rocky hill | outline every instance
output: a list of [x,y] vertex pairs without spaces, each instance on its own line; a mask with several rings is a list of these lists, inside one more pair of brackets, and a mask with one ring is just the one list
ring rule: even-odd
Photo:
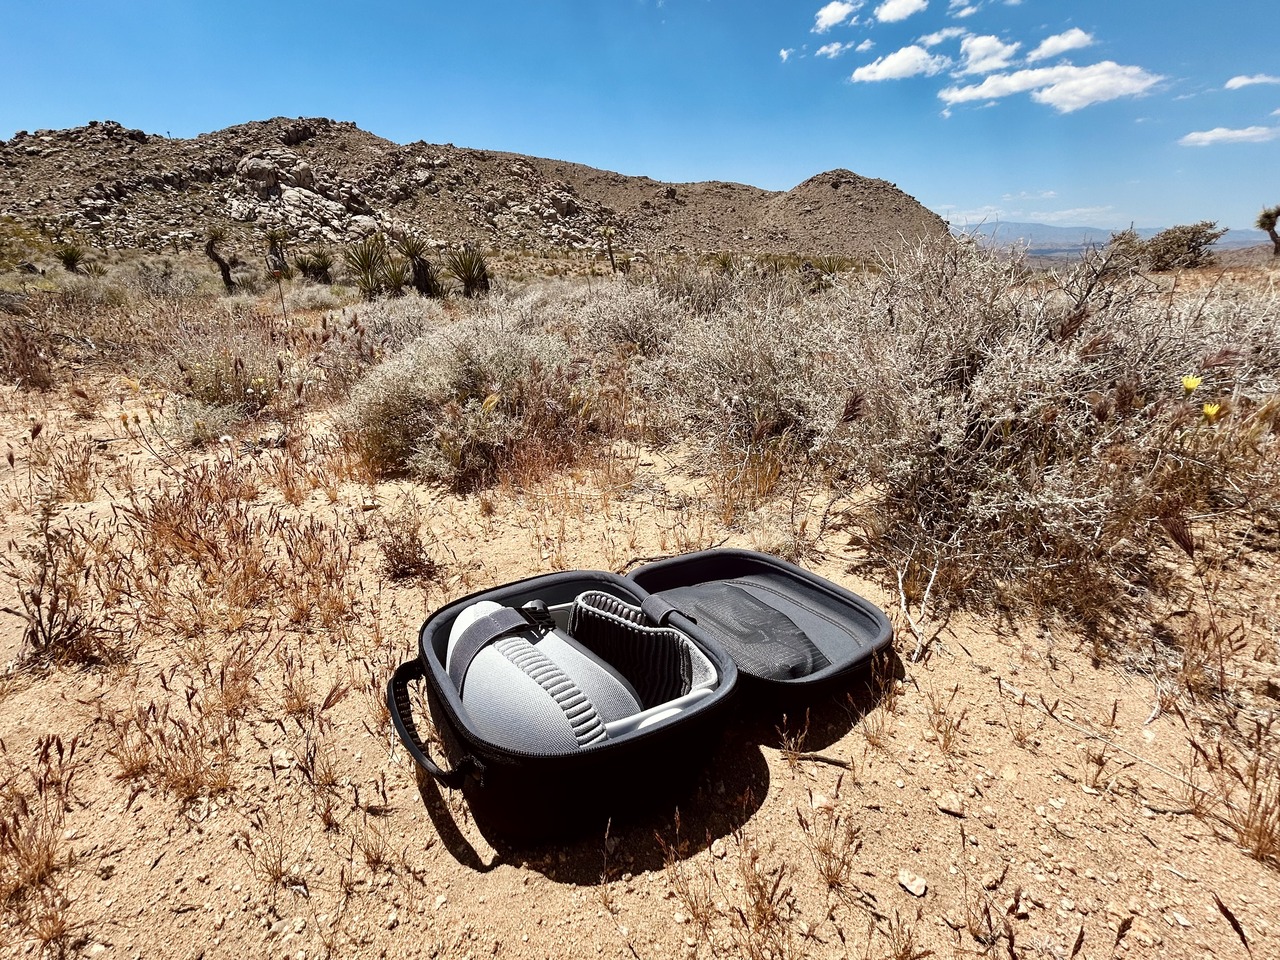
[[671,184],[560,161],[421,142],[400,145],[361,130],[349,121],[278,118],[240,125],[188,139],[171,139],[106,121],[61,131],[20,132],[0,145],[0,211],[27,222],[41,221],[88,236],[101,247],[161,249],[191,245],[211,226],[225,227],[234,240],[260,236],[267,229],[285,227],[304,243],[342,243],[380,229],[421,234],[439,244],[467,241],[498,249],[602,248],[604,227],[614,226],[616,248],[652,251],[729,251],[867,256],[908,239],[946,233],[946,223],[892,184],[839,169],[821,174],[784,193],[724,182]]

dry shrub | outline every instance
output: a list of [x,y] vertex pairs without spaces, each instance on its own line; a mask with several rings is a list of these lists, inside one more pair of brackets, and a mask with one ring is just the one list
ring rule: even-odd
[[734,295],[722,298],[714,312],[689,312],[664,342],[662,352],[637,373],[642,387],[652,406],[650,425],[664,435],[689,436],[737,459],[785,439],[791,457],[810,448],[838,414],[845,397],[838,387],[839,344],[821,302],[798,299],[793,291],[778,292],[779,283],[770,279],[735,279]]
[[831,798],[816,796],[809,791],[811,812],[807,814],[798,807],[796,811],[804,842],[816,869],[828,889],[838,891],[854,887],[852,880],[854,860],[861,848],[861,827],[847,812],[840,809],[840,788],[842,780],[837,779]]
[[49,390],[55,382],[53,369],[54,353],[51,340],[47,333],[22,318],[6,316],[0,316],[0,379],[24,389]]
[[[847,291],[851,387],[861,400],[839,445],[847,455],[846,474],[873,482],[877,494],[860,519],[864,542],[876,558],[901,572],[911,600],[936,576],[935,592],[951,603],[1003,600],[1072,611],[1093,628],[1119,616],[1135,597],[1165,590],[1164,569],[1152,556],[1167,539],[1160,518],[1182,520],[1204,509],[1243,519],[1276,508],[1276,393],[1280,340],[1269,321],[1272,297],[1258,292],[1217,290],[1180,299],[1158,294],[1145,279],[1104,259],[1085,259],[1069,275],[1033,283],[1018,269],[963,243],[945,249],[921,248],[908,253],[865,288]],[[1182,377],[1199,374],[1201,385],[1184,388]]]
[[678,817],[674,844],[658,838],[663,849],[667,882],[686,912],[699,941],[710,947],[713,955],[739,957],[749,960],[779,960],[803,954],[796,943],[798,910],[792,883],[793,869],[786,861],[771,862],[774,848],[764,849],[751,837],[739,829],[732,834],[726,860],[731,876],[722,878],[712,861],[694,863],[687,859],[687,845],[680,843]]
[[379,367],[357,387],[341,418],[340,430],[370,468],[382,474],[409,472],[448,483],[456,489],[472,489],[494,482],[502,472],[520,466],[532,472],[549,471],[576,460],[608,426],[593,403],[597,387],[583,366],[569,362],[566,342],[502,313],[491,313],[431,332]]
[[[964,241],[941,240],[901,251],[876,271],[845,274],[809,290],[796,273],[745,268],[736,261],[658,270],[644,291],[676,314],[627,374],[643,396],[642,416],[655,443],[675,438],[703,451],[727,522],[791,482],[825,475],[836,494],[860,501],[847,518],[869,560],[918,605],[929,583],[938,608],[1002,603],[1067,613],[1099,638],[1111,638],[1137,608],[1175,591],[1186,576],[1161,556],[1180,530],[1204,538],[1196,518],[1212,516],[1215,529],[1274,522],[1280,503],[1280,334],[1274,324],[1276,291],[1221,280],[1184,291],[1142,275],[1135,260],[1111,249],[1093,252],[1066,270],[1040,275]],[[601,296],[596,314],[612,306]]]
[[407,494],[396,511],[382,520],[378,543],[384,562],[384,572],[392,580],[408,579],[428,580],[436,574],[437,566],[423,538],[422,531],[426,518],[419,501]]
[[69,807],[75,777],[82,764],[77,755],[77,740],[66,744],[59,736],[46,736],[37,743],[32,758],[18,767],[0,745],[0,919],[13,923],[19,931],[45,945],[63,946],[72,928],[67,915],[70,904],[63,870],[71,865],[72,855],[63,832],[64,816]]
[[122,531],[140,551],[140,564],[134,572],[134,590],[147,601],[144,608],[153,627],[176,630],[182,635],[199,626],[201,618],[192,616],[193,609],[203,609],[209,598],[216,598],[222,612],[256,610],[272,595],[276,565],[271,543],[281,527],[278,511],[255,507],[258,489],[247,462],[224,459],[194,464],[177,473],[172,481],[145,495],[133,492],[128,505],[118,509]]
[[118,599],[113,581],[116,569],[108,563],[96,563],[105,547],[102,532],[75,521],[59,518],[54,504],[46,499],[38,504],[30,532],[22,542],[10,542],[5,556],[0,559],[0,575],[9,580],[18,592],[18,607],[0,610],[23,621],[23,645],[26,658],[35,663],[65,665],[103,664],[117,660],[122,653],[127,621],[113,600]]
[[1191,741],[1193,753],[1190,774],[1202,765],[1212,778],[1214,789],[1211,794],[1193,786],[1194,799],[1193,808],[1202,816],[1214,813],[1229,827],[1239,844],[1254,858],[1275,867],[1280,867],[1280,758],[1276,753],[1275,717],[1255,721],[1252,729],[1235,745],[1229,745],[1221,739],[1207,745]]
[[124,709],[99,705],[99,717],[107,730],[106,752],[117,761],[119,779],[145,782],[168,792],[184,805],[205,797],[227,792],[233,786],[233,763],[239,725],[253,702],[253,662],[243,646],[235,648],[222,663],[204,663],[179,686],[173,675],[165,681],[170,700],[142,702],[137,696]]

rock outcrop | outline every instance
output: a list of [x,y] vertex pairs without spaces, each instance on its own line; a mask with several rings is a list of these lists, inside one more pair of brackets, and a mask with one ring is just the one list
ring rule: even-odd
[[944,222],[894,185],[841,170],[821,174],[782,194],[722,181],[673,185],[560,161],[421,142],[398,146],[344,121],[279,118],[240,125],[182,141],[104,121],[69,130],[21,132],[0,144],[0,209],[23,221],[44,223],[89,236],[101,246],[159,248],[193,246],[211,225],[224,227],[231,238],[245,240],[282,227],[303,243],[343,243],[378,230],[422,235],[440,245],[467,241],[498,249],[603,249],[603,227],[615,227],[614,247],[654,251],[726,251],[844,255],[865,258],[906,241],[946,233]]

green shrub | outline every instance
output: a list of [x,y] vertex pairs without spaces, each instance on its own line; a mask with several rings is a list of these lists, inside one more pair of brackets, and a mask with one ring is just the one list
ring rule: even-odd
[[51,339],[42,329],[21,318],[0,314],[0,380],[27,390],[49,390],[55,382],[53,365],[54,353]]

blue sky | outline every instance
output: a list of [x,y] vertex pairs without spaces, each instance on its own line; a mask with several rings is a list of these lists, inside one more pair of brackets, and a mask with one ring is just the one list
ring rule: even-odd
[[0,0],[0,66],[7,94],[0,102],[0,135],[111,119],[176,138],[270,116],[331,116],[398,142],[421,140],[553,157],[668,181],[722,179],[782,190],[835,166],[891,181],[955,223],[1000,220],[1108,227],[1161,226],[1207,219],[1247,229],[1262,206],[1280,202],[1280,1],[1233,0],[1216,6],[1188,0],[623,0],[507,0],[364,2],[121,0]]

